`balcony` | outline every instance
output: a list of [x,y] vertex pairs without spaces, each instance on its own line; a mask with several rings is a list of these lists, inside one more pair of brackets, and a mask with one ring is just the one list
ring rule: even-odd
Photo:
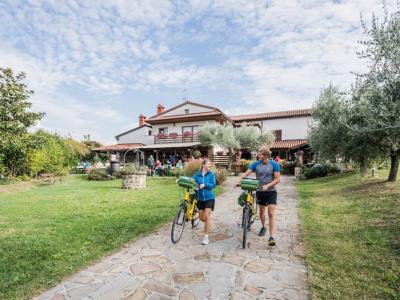
[[154,136],[154,144],[181,143],[198,142],[198,139],[197,134],[187,133],[182,134],[184,135],[172,134],[172,133],[168,135],[158,134]]

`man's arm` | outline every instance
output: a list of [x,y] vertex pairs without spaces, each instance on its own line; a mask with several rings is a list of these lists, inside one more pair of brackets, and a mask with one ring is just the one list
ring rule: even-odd
[[239,186],[242,179],[250,175],[253,171],[250,169],[249,169],[239,177],[239,179],[235,185],[235,186]]
[[262,187],[263,192],[264,191],[266,191],[270,188],[271,188],[280,183],[280,172],[278,171],[279,172],[274,172],[274,180],[267,184]]

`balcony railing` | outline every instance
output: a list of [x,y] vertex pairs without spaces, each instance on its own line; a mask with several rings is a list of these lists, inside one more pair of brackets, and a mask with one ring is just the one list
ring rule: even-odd
[[196,134],[192,135],[187,134],[181,135],[177,135],[171,134],[167,136],[158,134],[154,136],[154,144],[176,143],[183,143],[194,142],[198,142],[198,138]]

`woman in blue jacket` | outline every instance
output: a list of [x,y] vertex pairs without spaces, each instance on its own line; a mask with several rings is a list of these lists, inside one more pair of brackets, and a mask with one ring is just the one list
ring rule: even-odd
[[197,201],[197,206],[199,210],[199,219],[205,223],[204,230],[204,237],[201,243],[206,246],[209,242],[208,233],[210,229],[211,225],[211,213],[214,209],[215,201],[215,196],[212,190],[216,187],[216,178],[214,174],[211,170],[211,163],[208,159],[204,159],[201,163],[201,170],[195,173],[193,177],[199,187],[197,193],[198,203]]

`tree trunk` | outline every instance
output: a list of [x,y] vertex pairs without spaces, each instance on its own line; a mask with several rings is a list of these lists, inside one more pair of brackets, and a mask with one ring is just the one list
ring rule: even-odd
[[400,159],[400,150],[396,150],[398,151],[393,151],[390,156],[391,160],[390,170],[388,180],[390,182],[395,182],[397,178],[398,171]]
[[232,169],[232,149],[229,148],[228,151],[228,170],[231,171]]
[[366,161],[363,157],[363,159],[361,159],[360,166],[360,173],[361,177],[365,177],[365,176],[367,172],[367,168]]

